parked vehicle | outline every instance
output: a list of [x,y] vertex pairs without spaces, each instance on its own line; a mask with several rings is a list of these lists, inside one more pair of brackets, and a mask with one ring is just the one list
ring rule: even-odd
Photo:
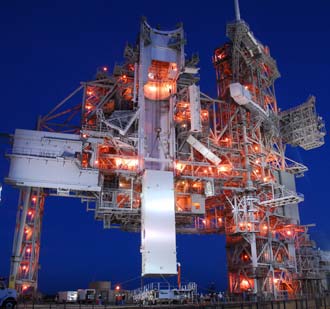
[[78,292],[76,291],[60,291],[62,292],[58,292],[57,297],[57,302],[60,303],[76,303],[78,298]]
[[5,280],[2,278],[0,278],[0,307],[2,308],[9,309],[14,309],[17,303],[17,291],[14,289],[10,289],[6,287]]
[[96,298],[96,290],[94,289],[79,289],[77,290],[78,296],[78,302],[81,303],[91,303],[95,302]]

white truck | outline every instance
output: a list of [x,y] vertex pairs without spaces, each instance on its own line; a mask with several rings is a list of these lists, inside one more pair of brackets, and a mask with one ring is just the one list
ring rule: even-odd
[[197,293],[197,284],[193,282],[189,282],[187,285],[184,285],[179,288],[172,288],[169,284],[161,282],[163,283],[150,283],[143,287],[133,291],[133,299],[136,304],[148,305],[167,304],[172,304],[174,303],[179,304],[183,304],[193,302]]
[[16,290],[7,288],[5,282],[1,277],[0,280],[0,308],[11,309],[15,308],[15,307],[17,303],[17,294]]
[[57,302],[60,303],[76,303],[78,298],[78,292],[76,291],[61,291],[57,293]]

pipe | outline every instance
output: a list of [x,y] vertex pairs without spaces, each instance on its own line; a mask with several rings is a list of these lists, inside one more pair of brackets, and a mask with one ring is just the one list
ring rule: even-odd
[[177,280],[179,290],[181,287],[181,264],[179,263],[177,263],[177,267],[178,275]]

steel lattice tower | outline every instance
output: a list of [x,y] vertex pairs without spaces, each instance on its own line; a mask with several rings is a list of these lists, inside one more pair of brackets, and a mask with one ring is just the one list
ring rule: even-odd
[[[20,194],[12,260],[10,283],[24,293],[37,289],[41,225],[45,197],[51,195],[80,198],[95,214],[95,219],[103,222],[104,227],[141,232],[142,276],[176,275],[176,233],[203,234],[226,234],[229,287],[231,293],[247,292],[273,298],[319,290],[320,273],[312,270],[317,258],[307,233],[308,227],[300,224],[298,205],[304,197],[296,192],[294,177],[303,175],[307,167],[286,157],[285,152],[287,143],[307,150],[323,145],[325,132],[322,119],[316,114],[314,97],[309,98],[306,103],[284,112],[278,111],[273,82],[280,76],[275,60],[270,56],[269,49],[256,39],[246,23],[240,19],[238,2],[235,0],[236,20],[226,26],[229,42],[214,50],[213,61],[216,72],[218,98],[214,99],[199,90],[197,58],[186,59],[184,55],[185,34],[181,25],[172,31],[164,31],[150,27],[146,20],[142,20],[138,45],[125,47],[125,64],[115,66],[111,75],[106,67],[98,69],[95,80],[85,82],[38,121],[37,131],[16,130],[12,151],[9,157],[11,161],[7,182],[19,188]],[[74,100],[81,94],[81,101]]]

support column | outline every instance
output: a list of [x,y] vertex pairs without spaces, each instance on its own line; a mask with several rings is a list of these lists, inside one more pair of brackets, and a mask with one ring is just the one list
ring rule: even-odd
[[18,292],[32,295],[37,291],[39,263],[40,243],[41,228],[44,203],[44,196],[41,188],[35,188],[27,187],[21,189],[20,194],[13,247],[13,253],[11,261],[10,282],[10,287],[15,288]]
[[22,256],[22,240],[23,240],[25,224],[30,200],[31,187],[27,187],[20,190],[17,215],[16,220],[16,225],[13,246],[11,261],[10,277],[9,282],[9,288],[16,288],[16,283],[18,271]]

